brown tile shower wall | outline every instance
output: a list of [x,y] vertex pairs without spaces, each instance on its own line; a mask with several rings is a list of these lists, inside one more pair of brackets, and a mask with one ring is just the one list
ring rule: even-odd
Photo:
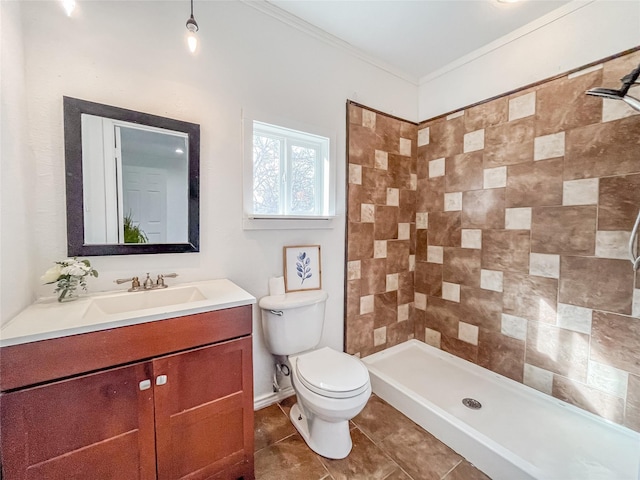
[[416,338],[626,426],[640,431],[640,318],[640,288],[627,257],[627,242],[640,204],[640,117],[622,103],[586,96],[584,91],[599,86],[618,88],[619,79],[640,63],[640,51],[591,68],[419,125],[415,316]]
[[[587,89],[599,86],[618,88],[619,79],[640,63],[640,51],[416,126],[350,106],[348,265],[346,351],[366,355],[413,337],[640,432],[640,273],[634,274],[626,256],[629,235],[640,206],[640,117],[622,103],[584,95]],[[405,165],[409,181],[403,186],[395,182],[400,174],[380,171],[377,159],[398,157],[400,128],[412,147]],[[396,252],[404,241],[403,263],[390,261],[383,253]],[[406,190],[406,201],[393,205],[395,198],[387,189]],[[395,289],[395,275],[406,280],[404,294]],[[408,230],[409,239],[400,240],[398,234]],[[413,299],[407,290],[409,282],[414,287]],[[395,124],[392,134],[382,130]],[[379,132],[372,120],[384,127]]]
[[415,251],[415,211],[417,180],[416,164],[417,138],[417,125],[366,109],[354,104],[349,104],[349,149],[347,245],[346,348],[348,352],[365,356],[414,337],[413,311]]

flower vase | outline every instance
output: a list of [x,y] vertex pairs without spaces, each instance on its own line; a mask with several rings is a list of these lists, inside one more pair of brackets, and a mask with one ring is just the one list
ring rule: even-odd
[[62,303],[76,300],[80,297],[76,291],[80,286],[85,291],[87,290],[86,283],[86,276],[98,277],[98,271],[91,267],[89,260],[78,260],[75,257],[55,262],[53,267],[49,268],[41,278],[47,284],[57,283],[54,291],[57,295],[57,301]]
[[58,302],[62,303],[69,302],[77,300],[80,297],[75,289],[63,289],[65,290],[61,290],[58,296]]
[[74,301],[78,299],[79,296],[76,290],[80,283],[77,277],[72,275],[70,275],[58,281],[58,289],[57,287],[58,296],[57,300],[61,303]]

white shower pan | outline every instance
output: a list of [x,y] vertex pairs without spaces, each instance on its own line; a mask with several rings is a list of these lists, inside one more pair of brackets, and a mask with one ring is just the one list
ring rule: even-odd
[[[640,468],[640,434],[601,418],[507,378],[416,340],[411,340],[362,359],[370,371],[373,392],[456,451],[495,480],[538,479],[543,480],[638,480]],[[483,406],[479,409],[468,408],[461,402],[465,398],[475,399]]]

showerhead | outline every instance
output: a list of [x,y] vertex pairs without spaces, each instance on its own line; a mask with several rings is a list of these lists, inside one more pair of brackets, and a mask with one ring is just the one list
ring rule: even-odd
[[623,84],[621,89],[620,89],[623,96],[626,96],[631,86],[637,83],[637,80],[640,75],[640,63],[634,70],[621,79],[621,81]]
[[[637,77],[636,76],[634,81],[634,79],[635,69],[620,80],[624,83],[623,84],[631,86],[634,85],[639,85],[640,83],[640,82],[637,81]],[[639,67],[640,69],[640,64]]]
[[621,88],[617,90],[605,88],[595,88],[591,89],[586,92],[587,95],[595,96],[609,99],[622,100],[634,109],[640,112],[640,100],[627,94],[632,85],[637,84],[636,81],[640,75],[640,64],[637,68],[621,79],[623,83]]

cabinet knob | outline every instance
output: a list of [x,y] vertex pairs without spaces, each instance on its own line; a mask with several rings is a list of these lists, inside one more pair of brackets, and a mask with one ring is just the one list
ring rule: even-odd
[[158,386],[163,385],[167,383],[167,375],[159,375],[156,379],[156,385]]
[[151,381],[148,379],[144,380],[139,382],[139,389],[142,391],[149,389],[151,386]]

